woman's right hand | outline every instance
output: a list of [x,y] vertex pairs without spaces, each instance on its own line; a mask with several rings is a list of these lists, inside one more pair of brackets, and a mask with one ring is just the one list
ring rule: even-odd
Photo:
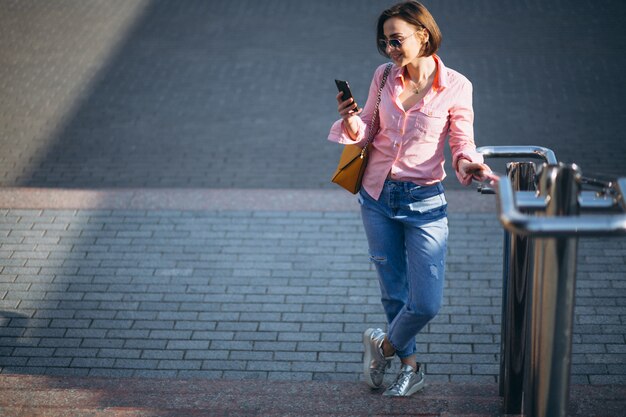
[[338,111],[348,132],[353,139],[357,137],[358,131],[358,122],[356,117],[361,113],[362,109],[358,109],[356,104],[353,98],[343,101],[342,98],[343,93],[339,92],[336,97],[338,104]]
[[357,108],[357,106],[353,98],[349,98],[348,100],[344,101],[342,99],[343,92],[339,92],[336,97],[338,104],[338,111],[342,118],[342,119],[346,120],[358,114],[361,110]]

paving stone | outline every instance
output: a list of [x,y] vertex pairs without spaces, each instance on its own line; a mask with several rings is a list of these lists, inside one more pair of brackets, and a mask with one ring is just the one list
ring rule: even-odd
[[115,359],[111,358],[94,358],[74,357],[70,365],[71,367],[90,368],[110,368],[114,366]]
[[[384,61],[372,46],[371,31],[378,9],[356,2],[225,2],[179,4],[170,0],[142,8],[142,1],[62,2],[72,13],[52,13],[49,5],[31,1],[0,3],[0,57],[0,88],[5,93],[0,112],[0,185],[99,189],[120,187],[332,189],[328,178],[339,149],[324,139],[335,116],[332,78],[347,74],[358,99],[363,102],[373,68]],[[367,260],[367,250],[358,214],[353,211],[256,210],[252,202],[236,210],[66,209],[0,209],[0,320],[11,313],[22,314],[0,330],[2,373],[77,373],[86,375],[309,380],[359,380],[360,335],[364,327],[385,325],[374,270]],[[623,113],[625,87],[596,88],[601,80],[621,79],[624,4],[501,2],[480,1],[467,5],[441,1],[431,6],[447,39],[439,52],[446,63],[473,80],[477,142],[486,145],[526,144],[531,137],[554,150],[562,161],[577,161],[587,173],[624,174],[622,157],[626,151],[615,116]],[[419,351],[428,361],[429,381],[495,382],[499,349],[502,233],[494,214],[468,211],[451,214],[447,282],[442,313],[419,337]],[[626,329],[625,239],[580,239],[574,349],[576,381],[589,384],[624,384],[623,358]],[[289,33],[304,33],[276,54],[266,48]],[[250,65],[241,63],[242,48],[221,49],[224,40],[243,46]],[[334,47],[347,33],[354,40],[348,52]],[[536,37],[517,37],[516,25],[534,28]],[[253,34],[237,29],[251,19],[262,28]],[[284,102],[280,84],[290,84],[290,98],[300,106]],[[461,189],[451,174],[445,182],[449,190]],[[284,124],[285,120],[305,120],[296,130]],[[231,117],[246,102],[246,117]],[[276,20],[281,20],[281,31],[271,30]],[[586,50],[587,61],[580,60],[580,47]],[[234,79],[248,88],[232,88]],[[202,49],[220,54],[197,54]],[[528,65],[542,70],[528,73]],[[349,14],[350,26],[341,22]],[[562,42],[575,37],[580,43]]]

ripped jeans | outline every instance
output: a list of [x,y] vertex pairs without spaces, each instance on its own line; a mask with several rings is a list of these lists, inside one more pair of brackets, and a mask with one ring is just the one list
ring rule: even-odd
[[359,195],[363,225],[368,239],[370,257],[378,272],[382,303],[388,322],[388,338],[401,359],[413,355],[416,350],[415,337],[428,322],[436,316],[442,304],[444,281],[445,260],[448,232],[447,205],[443,191],[443,187],[440,183],[430,186],[419,186],[410,182],[387,180],[378,201],[374,199],[362,189]]

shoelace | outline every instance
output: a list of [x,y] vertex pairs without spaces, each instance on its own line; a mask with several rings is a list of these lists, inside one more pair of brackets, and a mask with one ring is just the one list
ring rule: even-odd
[[402,384],[399,382],[404,379],[405,372],[403,372],[397,376],[395,381],[391,385],[388,389],[390,391],[400,391],[402,388]]
[[405,381],[409,379],[404,376],[410,377],[413,372],[414,374],[414,371],[404,371],[400,373],[399,373],[395,380],[392,384],[388,389],[391,390],[399,390],[403,387],[401,381]]
[[380,363],[374,368],[380,371],[384,371],[389,368],[391,367],[391,362],[390,360],[386,360],[382,363],[378,362]]

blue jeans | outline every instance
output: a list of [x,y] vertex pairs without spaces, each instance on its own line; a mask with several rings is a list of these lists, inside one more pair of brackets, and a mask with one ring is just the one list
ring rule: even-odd
[[447,206],[442,185],[420,186],[410,182],[387,180],[378,202],[361,189],[359,196],[362,218],[369,245],[370,260],[374,263],[378,273],[382,303],[388,322],[388,338],[401,359],[412,355],[416,352],[415,337],[420,331],[438,312],[442,304],[444,282],[445,260],[448,233]]

